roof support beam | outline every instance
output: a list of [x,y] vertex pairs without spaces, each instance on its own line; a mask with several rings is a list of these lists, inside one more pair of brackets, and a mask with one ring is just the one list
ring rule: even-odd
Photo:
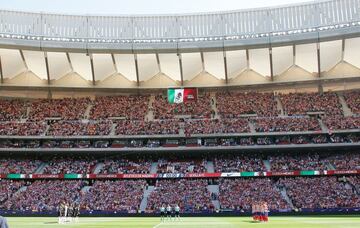
[[158,68],[159,73],[162,73],[161,64],[160,65],[160,60],[158,52],[156,52],[156,57]]
[[3,71],[1,57],[0,55],[0,70],[1,84],[5,83],[4,82]]
[[46,69],[47,79],[47,84],[49,85],[51,84],[50,77],[50,73],[48,59],[47,52],[44,52],[44,56]]
[[319,79],[321,76],[321,64],[320,49],[320,42],[317,42],[317,60],[318,74]]
[[19,50],[21,58],[26,69],[28,70],[28,68],[24,55],[23,51],[21,49]]
[[115,70],[116,73],[118,73],[118,69],[116,64],[116,60],[114,55],[112,52],[111,55],[113,66]]
[[202,51],[200,52],[201,58],[202,68],[202,72],[206,71],[205,70],[204,58],[204,54]]
[[182,58],[181,53],[179,53],[177,54],[178,58],[180,71],[181,82],[181,86],[185,85],[184,84],[183,75],[183,71]]
[[69,66],[72,72],[74,71],[72,63],[70,56],[68,52],[66,52],[66,56],[68,61]]
[[341,57],[341,61],[344,61],[345,47],[345,42],[346,42],[344,38],[342,40],[342,50]]
[[135,67],[136,73],[137,84],[138,88],[140,86],[139,75],[139,69],[137,55],[135,52],[134,54]]
[[89,55],[90,61],[91,70],[92,78],[92,83],[94,87],[96,84],[95,73],[94,68],[93,57],[92,53],[87,54]]
[[294,43],[292,47],[293,47],[293,65],[296,65],[296,46]]
[[249,49],[246,49],[246,69],[249,70],[250,68],[249,52]]
[[226,52],[227,51],[223,50],[223,55],[224,65],[225,79],[225,83],[228,84],[228,76],[227,61]]
[[273,62],[272,49],[271,44],[269,48],[269,53],[270,67],[270,73],[271,81],[275,80],[274,79],[273,68]]

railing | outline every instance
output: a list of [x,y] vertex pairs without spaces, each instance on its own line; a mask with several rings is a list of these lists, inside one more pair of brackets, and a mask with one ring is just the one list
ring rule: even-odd
[[124,44],[165,44],[212,41],[220,41],[275,37],[279,36],[318,32],[351,27],[360,25],[360,0],[326,0],[321,1],[276,7],[222,12],[175,15],[154,15],[132,16],[91,16],[69,15],[8,11],[0,10],[0,38],[48,42],[77,43]]

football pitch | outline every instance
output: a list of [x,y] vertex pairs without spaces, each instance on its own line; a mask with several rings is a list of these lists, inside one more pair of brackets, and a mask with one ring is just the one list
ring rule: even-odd
[[274,227],[294,228],[301,227],[310,228],[314,227],[319,228],[338,228],[343,227],[356,228],[360,228],[360,215],[358,216],[352,216],[330,217],[325,216],[313,217],[270,217],[270,221],[266,224],[262,223],[254,223],[250,217],[185,217],[178,221],[168,221],[160,222],[160,218],[154,217],[146,218],[142,217],[106,218],[102,217],[94,218],[79,218],[80,221],[61,225],[57,223],[57,218],[41,217],[7,217],[10,228],[35,228],[52,227],[56,228],[60,227],[73,228],[120,228],[124,227],[129,228],[170,228],[175,227],[198,228],[218,228],[234,228],[239,227],[243,228],[252,227]]

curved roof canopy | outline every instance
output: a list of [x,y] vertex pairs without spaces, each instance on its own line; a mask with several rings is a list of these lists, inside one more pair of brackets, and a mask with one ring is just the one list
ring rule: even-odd
[[220,12],[192,14],[172,15],[103,16],[65,15],[57,14],[22,12],[0,10],[0,45],[33,47],[38,48],[76,49],[83,50],[117,50],[121,51],[162,50],[179,50],[194,49],[229,48],[247,45],[260,45],[272,43],[280,43],[323,38],[342,35],[359,33],[360,23],[360,0],[326,0],[276,7]]

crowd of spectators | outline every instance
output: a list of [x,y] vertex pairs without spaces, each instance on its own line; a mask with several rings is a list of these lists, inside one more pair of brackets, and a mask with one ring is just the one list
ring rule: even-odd
[[152,162],[152,161],[141,159],[132,160],[128,159],[118,159],[114,158],[116,159],[106,159],[106,160],[101,163],[103,163],[100,170],[99,171],[100,174],[113,174],[117,173],[130,174],[149,174]]
[[317,119],[313,118],[302,118],[294,117],[296,118],[289,117],[283,118],[280,117],[276,118],[258,118],[254,119],[255,126],[255,130],[258,132],[289,132],[312,131],[321,131],[321,128],[319,123]]
[[360,198],[357,194],[353,192],[353,189],[346,188],[344,181],[338,181],[336,177],[297,177],[293,178],[283,178],[279,179],[278,184],[285,187],[288,195],[292,201],[293,205],[297,208],[301,209],[308,208],[316,208],[320,209],[331,208],[337,208],[360,207]]
[[16,99],[10,100],[0,99],[0,121],[11,121],[18,120],[26,116],[27,107],[25,101],[23,101]]
[[79,136],[87,135],[85,136],[100,135],[109,135],[112,126],[112,122],[104,120],[105,121],[100,121],[96,122],[92,121],[84,123],[80,121],[57,121],[51,124],[46,134],[52,136]]
[[333,165],[334,169],[339,170],[349,170],[360,169],[360,153],[358,152],[342,152],[344,153],[339,153],[333,154],[328,157],[327,158],[328,162]]
[[191,118],[195,119],[210,118],[212,113],[211,108],[210,97],[207,93],[202,95],[199,95],[196,101],[190,101],[185,103],[177,104],[171,104],[167,101],[167,97],[160,95],[155,96],[155,99],[153,103],[153,108],[155,119],[173,119],[177,116],[188,116]]
[[360,91],[351,91],[347,92],[344,92],[344,97],[346,102],[348,106],[351,110],[353,114],[359,115],[360,113]]
[[275,99],[273,93],[257,93],[253,92],[247,93],[225,92],[220,92],[216,94],[216,103],[218,110],[219,114],[224,118],[238,118],[244,115],[251,115],[255,114],[258,116],[276,116],[278,113]]
[[222,209],[228,209],[240,211],[245,211],[250,212],[253,204],[258,203],[263,201],[267,203],[270,210],[289,210],[290,207],[286,201],[282,197],[279,191],[276,187],[272,179],[268,178],[244,179],[237,179],[233,178],[229,179],[225,178],[220,180],[219,187],[219,198],[220,204]]
[[60,180],[37,180],[32,183],[26,187],[26,190],[19,192],[11,197],[3,204],[4,208],[8,210],[33,211],[56,211],[61,202],[66,202],[64,203],[71,204],[80,200],[80,191],[83,186],[87,184],[85,181],[75,180],[70,180],[66,181]]
[[211,201],[211,193],[207,190],[208,184],[207,180],[201,179],[167,179],[163,180],[157,180],[154,191],[152,191],[148,199],[147,211],[152,212],[157,212],[162,205],[166,206],[169,204],[172,206],[177,205],[181,208],[183,212],[191,212],[212,211],[214,207]]
[[48,118],[60,118],[63,120],[79,120],[83,118],[86,110],[90,103],[90,98],[64,98],[62,99],[43,99],[35,100],[31,103],[29,117],[30,121],[42,121]]
[[324,120],[325,125],[327,126],[329,130],[339,130],[356,129],[360,129],[360,117],[349,117],[337,116],[334,116],[330,117],[326,117]]
[[116,130],[116,134],[119,135],[166,135],[179,134],[179,121],[177,120],[168,120],[146,121],[131,121],[123,120],[117,122]]
[[262,171],[266,171],[266,167],[264,165],[263,160],[261,155],[257,156],[258,157],[247,155],[241,155],[235,156],[230,155],[226,156],[221,156],[215,157],[214,162],[215,173],[216,172],[238,172],[251,171],[255,172]]
[[268,156],[267,160],[270,162],[271,167],[271,171],[288,171],[311,170],[327,170],[331,169],[327,166],[328,160],[327,162],[326,158],[321,158],[319,154],[317,153],[297,154],[293,154],[289,153],[289,154],[278,155],[274,155]]
[[81,201],[82,209],[87,210],[115,211],[127,213],[137,213],[140,208],[140,204],[143,197],[144,189],[146,186],[146,180],[130,180],[112,181],[108,180],[106,181],[95,181],[91,188],[85,193],[84,192]]
[[207,161],[204,159],[199,160],[195,159],[190,160],[188,159],[171,160],[163,159],[158,160],[157,173],[203,173],[207,172]]
[[19,174],[29,174],[34,173],[35,170],[40,166],[41,162],[40,160],[34,159],[35,160],[29,159],[17,159],[7,158],[4,158],[0,159],[0,174],[18,173]]
[[83,157],[85,158],[79,157],[78,158],[72,157],[55,157],[47,161],[46,160],[46,165],[43,169],[43,174],[68,174],[72,173],[81,174],[86,174],[93,173],[95,166],[96,168],[97,160],[91,158]]
[[46,124],[42,122],[28,122],[24,123],[16,122],[1,122],[0,125],[0,135],[13,136],[37,136],[45,134],[46,126]]
[[115,118],[122,118],[130,120],[144,120],[144,118],[147,113],[149,101],[149,96],[137,96],[133,95],[127,96],[106,96],[96,97],[94,104],[91,110],[90,117],[92,119],[96,119],[96,120],[100,119]]
[[305,115],[309,112],[323,112],[329,116],[342,115],[342,108],[336,93],[327,92],[322,94],[318,93],[297,93],[281,94],[280,97],[285,113],[291,116]]
[[193,120],[189,120],[185,121],[185,127],[184,127],[186,136],[187,135],[196,134],[209,134],[232,133],[246,133],[250,132],[250,128],[247,119],[243,119],[239,118],[241,119],[213,119]]
[[15,193],[26,183],[23,181],[5,180],[0,180],[0,209],[4,209],[4,202],[12,197],[14,193]]
[[222,121],[218,119],[206,119],[202,120],[189,120],[185,122],[185,128],[184,126],[185,135],[200,134],[212,134],[223,133],[223,128]]

